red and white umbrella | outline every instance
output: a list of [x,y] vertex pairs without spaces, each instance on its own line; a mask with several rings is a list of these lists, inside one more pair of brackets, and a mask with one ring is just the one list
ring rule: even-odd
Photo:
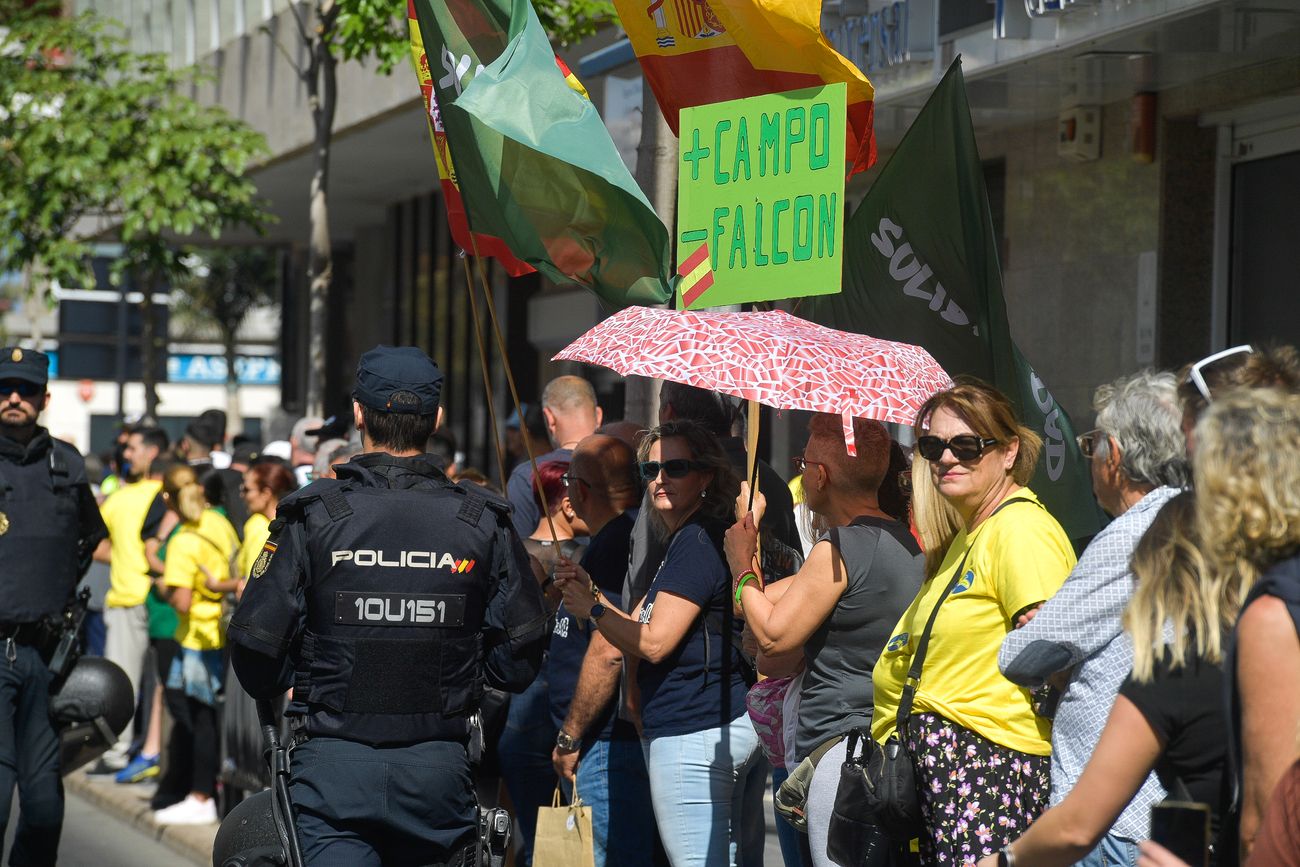
[[911,425],[920,406],[933,394],[951,385],[951,378],[922,347],[827,328],[782,311],[752,312],[681,311],[633,306],[625,309],[588,331],[553,358],[605,366],[622,375],[637,375],[671,380],[784,409],[836,413],[844,416],[846,445],[855,454],[851,421],[854,416]]

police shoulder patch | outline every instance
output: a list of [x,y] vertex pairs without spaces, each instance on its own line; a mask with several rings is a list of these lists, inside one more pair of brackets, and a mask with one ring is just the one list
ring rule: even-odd
[[254,562],[250,570],[250,578],[255,579],[259,578],[266,572],[269,567],[272,557],[276,550],[277,546],[274,541],[268,541],[265,545]]

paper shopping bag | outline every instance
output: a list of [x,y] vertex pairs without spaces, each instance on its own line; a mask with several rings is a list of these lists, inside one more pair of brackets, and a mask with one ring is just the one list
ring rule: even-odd
[[533,867],[595,867],[591,810],[581,801],[575,784],[573,803],[567,806],[561,805],[561,794],[558,785],[554,793],[552,806],[539,808],[536,827],[533,856]]

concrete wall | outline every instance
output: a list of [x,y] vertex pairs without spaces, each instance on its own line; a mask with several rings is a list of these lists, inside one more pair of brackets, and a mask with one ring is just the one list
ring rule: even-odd
[[1006,172],[1003,268],[1007,308],[1013,337],[1050,389],[1080,425],[1091,420],[1091,395],[1096,385],[1138,367],[1136,309],[1140,255],[1158,250],[1160,198],[1159,155],[1155,164],[1136,163],[1129,154],[1127,102],[1103,107],[1100,160],[1076,163],[1057,155],[1057,123],[1055,118],[1027,127],[979,136],[982,158],[1006,158]]

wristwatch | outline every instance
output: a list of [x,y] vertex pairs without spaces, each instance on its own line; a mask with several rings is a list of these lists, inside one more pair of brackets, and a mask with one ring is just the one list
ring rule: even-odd
[[606,607],[603,603],[597,602],[592,607],[589,613],[589,620],[596,621],[606,613]]
[[1000,867],[1014,867],[1015,860],[1012,851],[1008,848],[1004,848],[998,852],[998,857],[997,862]]
[[556,740],[556,744],[559,749],[566,752],[572,752],[577,750],[579,745],[578,740],[571,736],[561,729],[557,734]]

